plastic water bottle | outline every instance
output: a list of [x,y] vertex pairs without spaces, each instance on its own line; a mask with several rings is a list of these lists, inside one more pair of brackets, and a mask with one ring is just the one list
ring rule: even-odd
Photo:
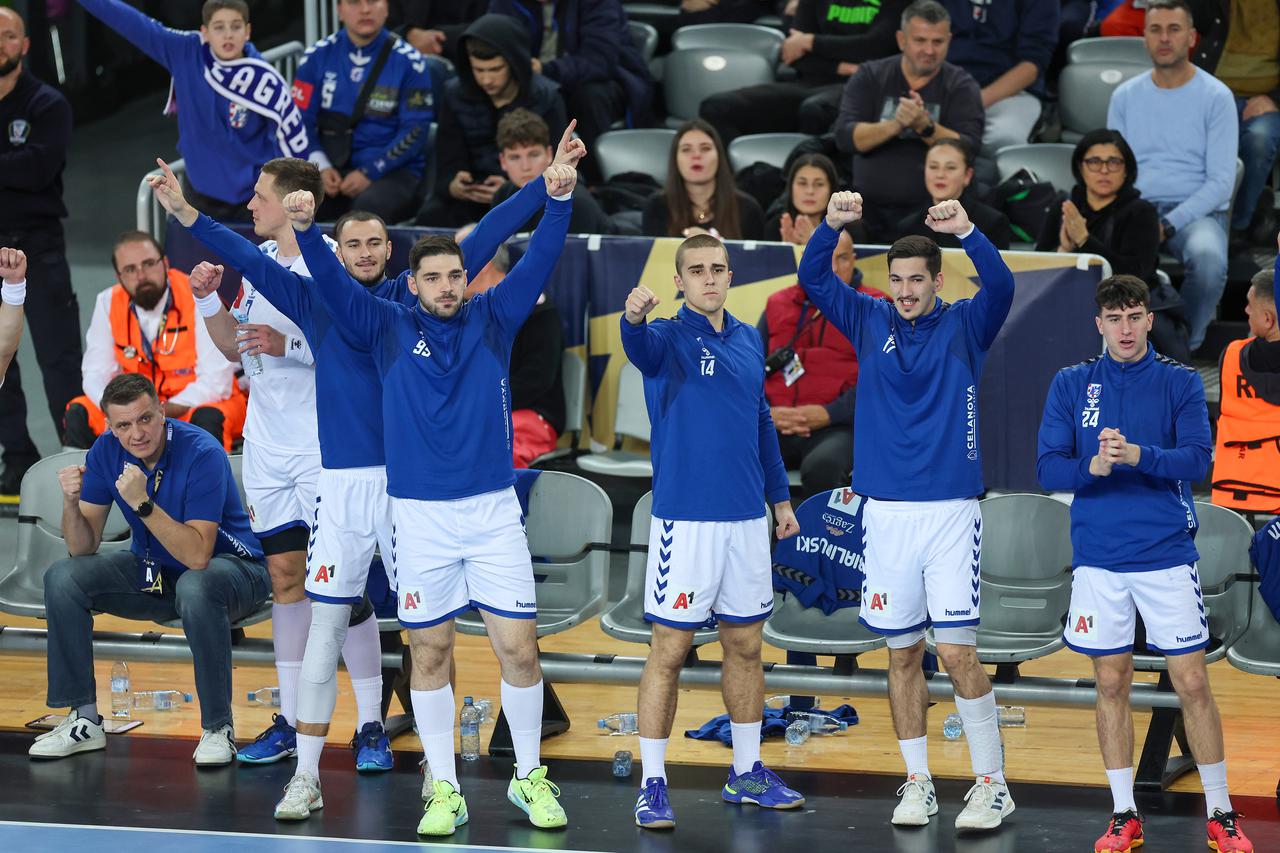
[[[257,353],[253,354],[241,353],[241,363],[246,375],[252,377],[261,375],[264,370],[261,354]],[[238,324],[248,323],[248,316],[243,310],[237,309],[232,313]],[[244,337],[247,333],[237,330],[236,339]]]
[[795,746],[801,745],[810,737],[811,733],[807,720],[795,720],[789,724],[785,732],[785,739],[788,745]]
[[179,703],[190,703],[193,698],[193,694],[174,690],[135,691],[132,695],[133,706],[134,710],[170,710]]
[[827,714],[796,711],[788,715],[789,723],[801,721],[808,725],[811,734],[833,734],[847,730],[849,723],[838,720]]
[[612,769],[613,777],[621,779],[629,778],[632,774],[633,760],[633,754],[628,750],[620,750],[615,753],[613,761]]
[[1025,707],[1019,706],[999,706],[997,709],[998,727],[1026,727],[1026,714]]
[[484,725],[492,721],[492,701],[486,698],[482,698],[475,701],[475,706],[480,714],[480,725]]
[[598,728],[609,730],[610,734],[626,735],[638,733],[638,721],[637,714],[633,712],[622,712],[612,714],[598,721]]
[[468,696],[464,698],[464,705],[460,713],[460,727],[461,757],[463,761],[473,761],[478,759],[480,754],[480,738],[479,734],[480,720],[480,713],[475,705],[472,697]]
[[116,718],[128,718],[132,707],[130,676],[127,664],[122,661],[118,661],[113,664],[111,675],[111,708],[112,716]]
[[956,740],[960,738],[963,733],[963,723],[961,717],[957,714],[953,713],[947,715],[943,724],[943,736],[948,740]]
[[247,699],[250,703],[256,703],[272,707],[277,707],[281,706],[280,689],[278,686],[261,687],[255,691],[248,692]]
[[780,710],[786,707],[790,702],[790,695],[776,695],[766,698],[764,705],[766,709],[771,709]]

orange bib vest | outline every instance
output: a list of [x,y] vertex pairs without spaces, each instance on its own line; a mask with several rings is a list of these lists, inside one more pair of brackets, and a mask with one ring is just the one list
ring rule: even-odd
[[145,340],[128,294],[120,284],[113,285],[109,314],[109,322],[114,344],[114,356],[122,372],[140,374],[149,378],[156,387],[161,402],[167,402],[195,380],[197,359],[196,325],[199,321],[188,276],[170,268],[168,306],[163,323],[153,342]]
[[1221,412],[1218,422],[1212,481],[1212,501],[1216,504],[1247,512],[1280,513],[1280,407],[1261,398],[1241,371],[1241,353],[1251,338],[1230,343],[1223,356],[1221,371]]

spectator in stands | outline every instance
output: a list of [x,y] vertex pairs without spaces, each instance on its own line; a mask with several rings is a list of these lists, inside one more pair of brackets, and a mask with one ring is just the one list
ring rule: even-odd
[[[232,708],[231,623],[253,614],[264,602],[271,588],[260,545],[250,528],[228,458],[220,444],[201,428],[166,418],[154,387],[145,377],[127,372],[109,381],[100,402],[111,429],[97,440],[84,462],[57,471],[63,497],[61,532],[72,557],[55,562],[43,577],[48,639],[48,706],[72,709],[53,731],[38,736],[28,752],[34,758],[57,758],[105,748],[105,735],[96,704],[92,636],[94,612],[104,612],[125,618],[153,621],[181,620],[193,660],[203,733],[193,757],[197,766],[229,765],[235,754]],[[98,553],[111,504],[118,506],[132,532],[131,550]]]
[[518,23],[505,15],[486,14],[470,25],[460,38],[458,77],[447,82],[441,107],[437,139],[438,175],[436,195],[428,200],[417,220],[419,225],[456,226],[478,220],[488,211],[498,188],[504,183],[496,140],[497,123],[506,112],[523,107],[542,117],[555,137],[560,136],[568,122],[557,84],[532,70],[526,35]]
[[654,84],[647,62],[633,40],[619,0],[490,0],[489,12],[510,15],[526,29],[532,70],[558,83],[570,114],[578,120],[578,131],[588,148],[616,121],[625,119],[632,127],[649,125]]
[[796,157],[789,170],[786,192],[770,209],[778,208],[764,224],[764,239],[804,245],[815,228],[824,218],[829,198],[839,187],[836,167],[829,158],[822,154],[811,153]]
[[26,257],[22,251],[3,247],[0,251],[0,386],[3,385],[5,371],[16,354],[20,342],[23,324],[23,307],[26,291]]
[[926,226],[926,216],[929,208],[950,199],[960,200],[971,221],[999,249],[1009,249],[1013,235],[1008,217],[1002,212],[978,200],[969,190],[974,174],[974,152],[962,138],[944,138],[933,143],[926,152],[924,178],[931,201],[899,222],[893,238],[910,235],[931,237],[943,248],[962,248],[959,238],[951,234],[939,234]]
[[1159,217],[1154,206],[1142,197],[1136,186],[1138,166],[1134,153],[1122,134],[1115,130],[1099,129],[1087,133],[1076,146],[1072,156],[1072,170],[1076,183],[1068,199],[1050,209],[1048,219],[1036,245],[1037,251],[1078,252],[1096,254],[1106,258],[1115,274],[1129,274],[1154,285],[1159,247]]
[[899,236],[891,233],[902,218],[928,202],[923,173],[924,156],[928,146],[939,139],[961,137],[975,147],[981,144],[984,116],[980,86],[968,72],[946,61],[951,38],[949,13],[936,0],[917,0],[903,13],[897,39],[902,55],[864,62],[846,84],[835,129],[836,144],[841,151],[853,154],[854,185],[866,202],[868,237],[889,241]]
[[87,334],[82,369],[84,393],[68,403],[63,445],[88,449],[106,428],[105,416],[96,404],[110,380],[123,372],[145,375],[156,389],[165,416],[194,423],[212,434],[229,451],[242,432],[247,401],[236,385],[233,366],[219,350],[198,316],[187,275],[171,268],[159,244],[146,232],[127,231],[117,239],[111,256],[118,282],[98,294]]
[[[532,180],[540,179],[553,160],[549,129],[545,121],[534,112],[522,108],[509,111],[498,123],[497,138],[500,165],[507,179],[494,194],[493,206],[500,204]],[[570,233],[615,234],[612,222],[585,186],[579,182],[573,190],[573,210],[570,217]],[[532,231],[540,221],[543,210],[539,209],[528,222],[515,230],[520,231]]]
[[866,61],[896,54],[895,34],[899,25],[899,16],[909,0],[799,0],[789,36],[782,44],[780,62],[796,70],[795,80],[764,84],[713,95],[702,102],[698,113],[718,130],[726,144],[742,134],[797,131],[814,136],[828,133],[837,115],[844,82]]
[[[40,82],[23,66],[30,45],[23,20],[14,10],[0,7],[0,129],[0,195],[0,243],[22,254],[29,269],[7,285],[8,299],[23,303],[43,380],[50,415],[59,433],[65,404],[78,393],[80,346],[79,309],[67,264],[61,219],[68,214],[62,198],[62,177],[72,130],[72,107],[56,89]],[[40,456],[27,428],[27,410],[17,358],[5,359],[6,370],[0,377],[0,436],[4,468],[0,475],[0,504],[17,504],[22,477]],[[18,281],[29,273],[31,286],[29,299]],[[14,323],[12,308],[4,308],[6,330]]]
[[297,70],[292,92],[310,136],[320,141],[328,161],[320,164],[325,196],[319,215],[325,220],[335,220],[350,209],[370,211],[388,222],[399,222],[417,209],[426,159],[429,130],[435,116],[432,82],[425,56],[387,31],[387,0],[338,0],[337,11],[343,28],[309,48]]
[[982,154],[990,157],[1000,148],[1008,145],[1026,143],[1041,114],[1041,99],[1045,93],[1044,73],[1050,62],[1058,39],[1059,0],[941,0],[951,14],[953,36],[949,58],[971,74],[980,85],[985,117]]
[[696,233],[710,233],[721,239],[762,239],[765,216],[758,202],[736,188],[724,148],[714,128],[702,119],[692,119],[678,129],[670,150],[665,188],[650,197],[643,210],[641,231],[646,235],[660,237],[689,237]]
[[1187,272],[1180,292],[1186,305],[1192,351],[1201,345],[1226,283],[1228,240],[1226,214],[1232,196],[1238,140],[1235,100],[1227,86],[1190,62],[1190,49],[1195,36],[1190,9],[1184,0],[1148,0],[1144,40],[1156,68],[1124,82],[1113,92],[1108,111],[1108,127],[1117,130],[1131,144],[1140,170],[1137,187],[1158,209],[1161,243],[1184,263]]
[[188,167],[183,177],[186,195],[198,209],[222,221],[247,221],[250,217],[247,209],[261,165],[278,156],[301,157],[319,165],[325,159],[316,139],[310,135],[295,105],[287,96],[291,85],[266,63],[244,61],[261,57],[252,44],[247,0],[205,0],[202,7],[203,24],[198,32],[171,30],[121,0],[78,0],[85,9],[161,65],[173,76],[173,92],[177,105],[179,136],[178,146]]
[[390,0],[390,24],[416,49],[425,55],[442,55],[456,64],[458,60],[457,47],[458,39],[467,26],[485,12],[488,0]]

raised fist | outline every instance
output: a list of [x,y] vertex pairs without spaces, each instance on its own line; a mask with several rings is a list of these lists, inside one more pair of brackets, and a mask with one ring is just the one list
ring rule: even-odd
[[826,222],[833,230],[838,230],[862,218],[863,212],[863,201],[860,193],[854,192],[842,191],[833,194],[829,201],[826,217]]
[[936,232],[957,235],[967,232],[971,226],[968,215],[959,201],[954,199],[944,201],[929,208],[926,217],[926,225]]
[[306,190],[297,190],[286,195],[282,201],[282,205],[288,217],[293,224],[296,230],[304,230],[309,227],[315,216],[315,199],[313,194]]
[[212,293],[216,293],[220,285],[224,267],[220,265],[215,265],[207,261],[202,261],[193,268],[189,277],[189,281],[193,294],[198,298],[204,298]]
[[0,248],[0,276],[6,283],[17,284],[25,280],[27,268],[27,259],[25,254],[22,250],[10,248]]
[[552,197],[562,196],[572,192],[576,184],[577,172],[572,166],[561,163],[554,163],[544,171],[543,175],[547,189],[547,194]]
[[660,302],[659,298],[646,287],[641,285],[634,287],[626,299],[624,316],[628,322],[634,325],[638,325],[644,322],[645,318]]
[[77,502],[81,495],[83,475],[86,469],[84,465],[73,465],[60,469],[57,473],[59,484],[67,502]]

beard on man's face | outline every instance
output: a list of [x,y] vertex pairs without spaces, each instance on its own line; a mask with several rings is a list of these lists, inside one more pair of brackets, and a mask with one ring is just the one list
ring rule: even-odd
[[0,77],[7,76],[19,67],[22,62],[22,57],[20,56],[4,61],[0,61]]
[[140,309],[149,311],[155,308],[159,303],[165,292],[164,286],[145,280],[139,283],[133,296],[133,300]]

